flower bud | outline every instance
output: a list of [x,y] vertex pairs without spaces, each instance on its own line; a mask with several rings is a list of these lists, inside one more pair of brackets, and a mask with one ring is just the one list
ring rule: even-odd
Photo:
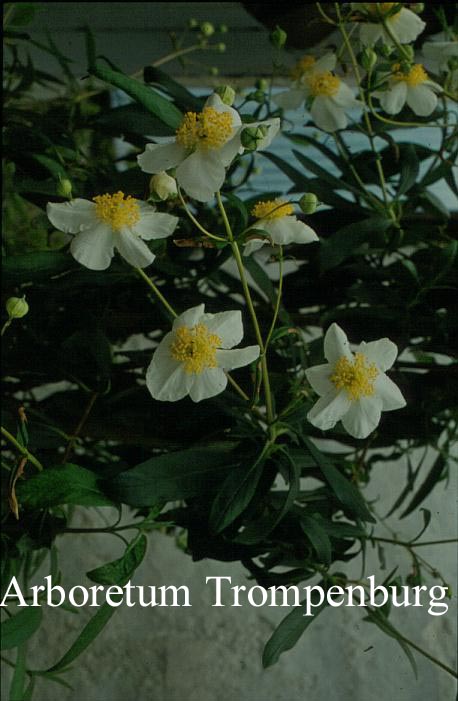
[[21,298],[15,297],[9,298],[6,302],[6,309],[10,320],[17,318],[21,318],[27,314],[29,310],[29,306],[25,300],[25,296]]
[[72,199],[72,184],[70,180],[65,178],[60,178],[56,186],[56,192],[58,196],[69,199]]
[[250,95],[251,99],[260,104],[264,102],[265,98],[265,92],[262,90],[257,90]]
[[305,214],[309,215],[313,214],[316,210],[318,205],[318,200],[317,196],[313,193],[306,193],[299,199],[299,204],[301,211]]
[[218,31],[222,34],[224,34],[228,32],[228,28],[227,25],[223,24],[221,24],[218,29]]
[[227,85],[220,85],[215,89],[215,93],[218,94],[224,104],[230,106],[233,104],[235,97],[235,90],[231,86]]
[[391,46],[386,44],[383,44],[380,49],[381,53],[384,58],[389,58],[393,52],[394,48],[394,47]]
[[365,47],[360,55],[360,63],[363,68],[369,73],[373,70],[377,62],[377,54],[373,49],[369,47]]
[[400,70],[403,74],[407,74],[410,72],[411,68],[411,64],[409,61],[405,60],[400,62]]
[[161,172],[152,176],[150,180],[150,191],[158,196],[162,201],[177,196],[177,187],[175,179],[167,174],[164,170]]
[[226,44],[222,42],[221,42],[216,45],[217,47],[218,52],[223,53],[226,51]]
[[277,25],[275,30],[271,32],[270,37],[270,41],[275,48],[280,49],[286,44],[287,37],[287,33]]
[[209,72],[210,75],[215,76],[219,75],[219,68],[215,66],[211,66],[213,67],[210,67]]
[[198,23],[196,19],[194,18],[190,18],[188,21],[188,27],[191,29],[193,29],[197,27],[198,25]]
[[425,7],[425,3],[413,3],[409,5],[409,9],[413,12],[417,14],[421,14],[424,11]]
[[203,22],[200,26],[200,30],[202,34],[206,37],[209,37],[213,35],[215,31],[214,25],[212,23],[208,22]]
[[245,150],[250,151],[255,151],[263,141],[268,131],[269,127],[264,125],[262,125],[255,127],[249,127],[243,130],[241,134],[241,144]]
[[265,92],[267,91],[269,87],[269,81],[263,78],[262,79],[258,79],[255,84],[255,87],[259,90]]

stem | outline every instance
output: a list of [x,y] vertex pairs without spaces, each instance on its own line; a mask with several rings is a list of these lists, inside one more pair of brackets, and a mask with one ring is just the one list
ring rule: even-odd
[[1,336],[3,336],[8,327],[11,325],[12,321],[12,319],[11,318],[6,321],[1,330]]
[[173,308],[165,298],[155,284],[144,272],[141,268],[134,268],[136,272],[140,275],[153,291],[158,298],[171,315],[176,318],[178,315]]
[[414,649],[419,653],[428,659],[436,665],[453,676],[454,678],[458,678],[457,672],[442,662],[420,647],[415,643],[401,634],[398,634],[398,639],[402,641]]
[[1,429],[1,433],[16,449],[19,452],[31,462],[39,471],[43,470],[43,467],[36,457],[35,457],[23,446],[19,443],[9,431],[2,426]]
[[86,407],[84,412],[67,445],[62,462],[64,464],[66,463],[73,449],[75,443],[82,429],[88,418],[93,406],[95,402],[98,397],[98,392],[93,392]]
[[181,190],[178,186],[177,190],[180,201],[188,216],[193,223],[203,234],[211,239],[216,240],[220,242],[225,242],[224,238],[217,236],[211,233],[202,226],[189,209],[182,195]]
[[228,372],[226,372],[226,376],[228,380],[232,386],[243,399],[250,402],[250,398],[239,385],[231,376]]
[[371,537],[368,539],[375,541],[388,543],[398,545],[405,547],[409,549],[414,547],[429,546],[442,544],[446,544],[457,543],[458,541],[456,538],[440,540],[432,541],[424,541],[419,543],[402,541],[380,537]]
[[367,109],[367,105],[364,92],[361,86],[361,76],[356,58],[343,22],[339,4],[335,2],[335,7],[338,20],[338,26],[341,33],[352,63],[353,68],[358,85],[358,90],[360,98],[364,106],[363,115],[371,148],[376,158],[376,167],[385,206],[393,221],[396,222],[396,217],[392,209],[389,199],[386,182],[383,169],[378,152],[375,147],[374,140],[375,136]]
[[282,246],[279,246],[279,280],[277,297],[272,322],[265,343],[265,352],[266,352],[270,342],[277,320],[280,308],[282,295],[283,285],[283,250]]
[[231,227],[222,200],[219,190],[216,195],[219,208],[221,213],[228,237],[236,262],[247,305],[250,313],[256,337],[261,353],[261,366],[265,397],[268,423],[271,424],[274,420],[274,416],[271,391],[264,344],[248,284],[242,259],[238,245],[234,239]]

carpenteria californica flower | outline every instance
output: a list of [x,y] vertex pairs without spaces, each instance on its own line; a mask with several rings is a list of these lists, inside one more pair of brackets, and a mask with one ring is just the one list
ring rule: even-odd
[[[226,170],[238,153],[243,153],[241,142],[241,134],[244,128],[239,115],[235,109],[225,104],[217,94],[213,94],[207,100],[201,113],[187,112],[176,132],[176,137],[172,142],[159,144],[147,144],[145,151],[138,156],[138,162],[142,170],[148,173],[158,173],[176,167],[175,177],[178,183],[190,197],[203,202],[211,200],[224,183]],[[257,149],[267,148],[279,129],[280,123],[278,118],[261,122],[255,122],[245,126],[250,128],[262,125],[268,127],[264,138],[257,143]]]
[[414,41],[424,29],[426,25],[417,14],[406,8],[400,7],[401,3],[351,3],[352,10],[361,14],[365,20],[360,25],[360,42],[365,45],[374,45],[380,38],[385,45],[392,46],[395,40],[403,45]]
[[422,51],[424,58],[437,64],[440,70],[447,70],[450,59],[458,58],[458,37],[453,41],[429,41],[424,43],[422,47]]
[[47,216],[56,229],[74,235],[70,247],[71,254],[82,265],[93,270],[102,270],[108,268],[116,248],[129,265],[142,268],[147,266],[156,258],[144,241],[148,240],[164,238],[172,234],[178,222],[178,218],[168,214],[156,212],[154,207],[119,191],[113,195],[107,194],[95,196],[92,201],[78,198],[64,203],[47,203]]
[[378,426],[382,412],[402,408],[406,403],[398,387],[384,374],[393,364],[397,354],[397,346],[387,338],[367,343],[361,343],[355,354],[351,352],[346,334],[335,322],[329,327],[324,340],[324,355],[329,363],[309,368],[306,372],[306,377],[320,398],[308,414],[309,421],[315,426],[323,430],[332,429],[340,419],[346,431],[355,438],[365,438]]
[[205,313],[203,304],[188,310],[176,318],[171,332],[167,333],[155,351],[146,374],[147,386],[154,399],[168,401],[180,400],[187,395],[195,402],[212,397],[222,392],[227,384],[226,372],[246,365],[258,359],[260,351],[259,346],[255,345],[239,349],[230,350],[242,341],[243,329],[240,311],[230,311],[213,314]]
[[297,62],[291,71],[291,77],[294,82],[294,87],[275,96],[273,101],[279,106],[288,110],[293,110],[299,108],[309,94],[304,88],[308,80],[315,74],[323,73],[334,70],[336,63],[336,55],[332,53],[328,53],[318,59],[311,55],[305,55]]
[[[271,201],[261,201],[255,204],[251,212],[257,221],[252,225],[250,237],[244,248],[244,254],[249,255],[270,241],[272,244],[283,245],[294,243],[310,243],[319,240],[315,232],[304,223],[298,220],[294,213],[293,205],[282,200],[278,199]],[[269,236],[269,240],[264,237],[256,237],[254,232],[257,228]]]
[[437,97],[435,93],[441,91],[441,86],[431,80],[421,64],[415,64],[406,72],[402,71],[399,63],[392,65],[392,71],[388,78],[387,90],[374,93],[378,98],[383,109],[389,114],[393,115],[399,113],[406,103],[417,116],[429,116],[437,106]]

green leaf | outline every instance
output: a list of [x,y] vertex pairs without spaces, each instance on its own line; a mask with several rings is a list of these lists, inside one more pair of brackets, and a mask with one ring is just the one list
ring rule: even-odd
[[419,173],[420,163],[414,145],[410,144],[402,146],[400,162],[401,164],[400,177],[397,195],[399,197],[407,193],[416,183]]
[[343,181],[337,177],[333,176],[329,171],[321,166],[315,161],[299,151],[293,149],[293,153],[304,168],[320,178],[320,180],[328,185],[335,190],[341,190],[343,189],[351,192],[357,195],[361,194],[359,189],[348,183],[348,180]]
[[320,249],[320,258],[322,270],[326,271],[336,266],[344,260],[357,252],[357,251],[363,244],[367,244],[371,247],[378,246],[383,246],[384,242],[382,234],[388,230],[392,223],[390,219],[379,216],[375,216],[364,220],[344,226],[338,230],[330,237],[322,241]]
[[113,504],[99,488],[97,475],[90,471],[77,465],[69,464],[48,468],[24,481],[20,481],[16,486],[17,497],[20,505],[29,509],[46,508],[63,504],[69,504],[85,506],[112,506]]
[[216,489],[227,474],[240,461],[229,450],[225,451],[200,448],[183,451],[176,451],[152,458],[125,472],[121,473],[111,480],[107,488],[119,501],[137,507],[150,506],[164,502],[190,498]]
[[105,602],[93,617],[89,621],[83,629],[75,642],[65,654],[57,663],[47,670],[43,672],[34,672],[38,674],[45,676],[67,668],[79,655],[83,653],[86,649],[100,633],[117,609]]
[[169,76],[168,74],[156,67],[152,66],[146,66],[143,71],[143,75],[145,83],[155,83],[164,88],[179,106],[186,111],[202,112],[205,100],[195,96],[191,93],[182,85]]
[[345,476],[323,457],[321,453],[305,435],[303,439],[309,450],[323,474],[330,487],[338,499],[349,511],[362,520],[375,523],[376,520],[369,511],[366,503],[358,489],[347,480]]
[[[314,616],[305,616],[304,613],[306,601],[302,601],[299,607],[294,608],[283,620],[274,632],[264,648],[262,660],[264,669],[276,663],[282,653],[293,648],[310,624],[316,619],[319,613],[326,607],[326,602],[320,606],[312,609]],[[317,605],[319,593],[313,591],[310,598],[313,605]]]
[[59,180],[59,178],[68,178],[68,175],[64,167],[57,161],[45,155],[41,154],[36,154],[32,156],[38,163],[48,170],[55,179],[55,180]]
[[143,560],[146,550],[147,544],[147,540],[144,534],[139,534],[141,535],[129,544],[123,556],[118,559],[87,572],[87,577],[98,584],[124,586],[131,578],[133,574]]
[[399,644],[408,658],[416,678],[417,678],[417,667],[415,659],[409,646],[397,630],[393,627],[381,610],[368,609],[368,615],[363,619],[375,624],[381,630],[387,635],[395,639]]
[[209,526],[212,532],[219,533],[230,524],[244,511],[251,501],[254,495],[263,471],[265,460],[265,452],[264,450],[251,467],[248,468],[244,465],[230,472],[222,485],[213,502],[210,513],[209,520]]
[[332,549],[330,540],[325,530],[314,516],[304,512],[301,515],[301,526],[305,534],[310,541],[320,561],[326,564],[330,564]]
[[2,622],[1,629],[1,649],[10,649],[21,645],[34,634],[41,624],[42,616],[42,610],[41,606],[37,607],[30,606],[21,610],[10,618]]
[[446,465],[444,457],[439,453],[434,463],[426,478],[403,513],[400,517],[402,519],[408,515],[417,508],[430,493],[437,482],[439,482],[443,475]]
[[14,256],[8,256],[3,258],[2,268],[5,285],[18,284],[32,281],[47,280],[53,276],[75,267],[75,260],[66,252],[60,251],[40,251]]
[[183,118],[182,114],[175,105],[165,98],[152,88],[148,87],[124,74],[107,67],[103,67],[99,65],[95,65],[90,68],[89,72],[101,80],[106,82],[122,90],[145,108],[149,112],[156,116],[173,130],[177,129]]

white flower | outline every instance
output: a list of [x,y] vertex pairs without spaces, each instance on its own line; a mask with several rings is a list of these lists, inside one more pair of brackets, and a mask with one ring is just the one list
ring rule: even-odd
[[346,335],[340,327],[334,323],[329,327],[324,340],[324,353],[328,363],[310,368],[306,372],[306,377],[320,398],[308,414],[309,421],[318,428],[325,430],[333,428],[339,420],[350,435],[356,438],[365,438],[378,426],[382,411],[390,411],[404,407],[406,403],[398,387],[384,374],[393,364],[397,354],[397,346],[387,338],[367,343],[361,343],[354,355],[351,351]]
[[177,196],[177,185],[175,179],[167,174],[164,170],[153,176],[150,181],[150,190],[162,200],[166,200]]
[[448,70],[448,62],[450,58],[458,57],[458,38],[453,41],[435,41],[425,42],[422,47],[422,51],[425,58],[426,59],[437,64],[440,70]]
[[186,311],[175,319],[171,333],[167,333],[154,353],[146,374],[147,386],[154,399],[166,401],[176,401],[188,395],[195,402],[212,397],[222,392],[227,384],[226,371],[247,365],[259,358],[260,348],[256,345],[229,351],[243,338],[243,329],[240,311],[231,311],[214,314],[204,313],[204,305],[202,304]]
[[106,194],[94,197],[93,201],[77,198],[65,203],[47,203],[47,216],[56,229],[74,235],[70,247],[70,252],[79,263],[92,270],[103,270],[109,267],[115,248],[130,265],[142,268],[148,266],[155,257],[143,240],[166,238],[174,232],[179,219],[168,214],[155,212],[155,208],[130,196],[126,196],[120,191],[112,195]]
[[272,100],[279,106],[288,110],[293,110],[299,108],[309,94],[307,90],[304,90],[304,85],[310,77],[317,73],[321,73],[334,70],[336,63],[336,55],[333,53],[328,53],[318,59],[311,55],[305,55],[298,61],[291,71],[291,77],[294,82],[294,87],[275,96]]
[[[138,163],[143,171],[154,174],[176,168],[175,176],[178,183],[190,197],[203,202],[211,200],[224,183],[226,170],[238,153],[243,153],[241,142],[241,133],[244,127],[236,110],[225,104],[217,94],[213,94],[207,100],[201,113],[187,112],[172,142],[159,144],[147,144],[145,151],[138,156]],[[278,118],[262,122],[255,122],[245,126],[254,127],[261,125],[269,127],[264,140],[258,145],[258,149],[267,147],[278,131],[280,124]]]
[[401,72],[399,63],[392,66],[392,72],[388,78],[388,89],[384,91],[378,91],[373,94],[379,98],[382,108],[389,114],[398,114],[406,103],[417,116],[429,116],[435,109],[437,105],[437,97],[435,92],[442,90],[441,86],[429,79],[428,75],[421,64],[414,64],[407,73]]
[[[268,234],[272,243],[279,245],[284,245],[292,243],[309,243],[320,240],[313,229],[297,219],[293,214],[293,207],[290,203],[277,199],[278,200],[260,202],[256,203],[250,213],[258,220],[252,225],[251,230],[259,229]],[[244,248],[244,254],[249,255],[260,248],[269,241],[265,238],[251,236]]]
[[[399,3],[351,3],[352,9],[363,14],[366,20],[370,20],[360,24],[360,39],[363,45],[374,45],[380,38],[387,46],[392,46],[394,42],[389,33],[401,44],[406,44],[414,41],[424,29],[426,25],[424,21],[420,19],[417,14],[408,9],[403,7],[398,11],[393,13],[393,8]],[[386,31],[383,25],[383,20],[390,31]]]

